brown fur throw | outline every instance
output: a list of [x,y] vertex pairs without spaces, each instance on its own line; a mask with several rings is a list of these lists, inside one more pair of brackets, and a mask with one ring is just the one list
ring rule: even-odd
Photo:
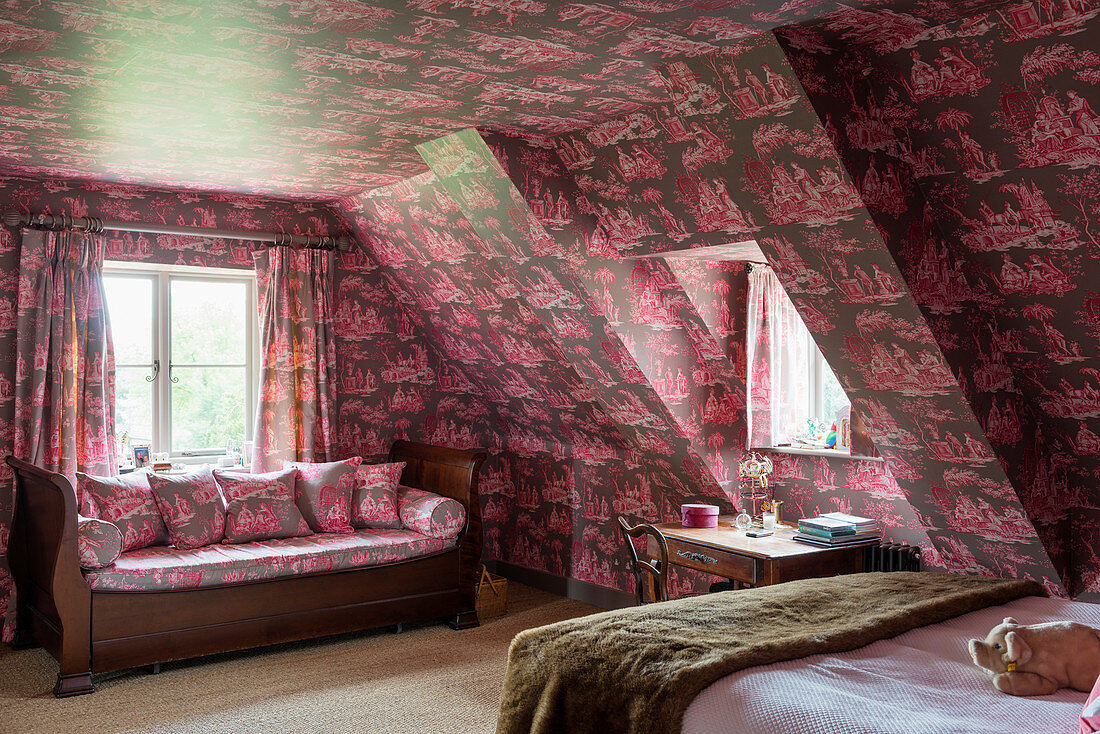
[[[597,614],[524,631],[512,641],[496,734],[664,734],[680,730],[682,717],[692,700],[706,687],[728,674],[749,667],[824,653],[846,651],[923,626],[1029,595],[1046,596],[1043,586],[1031,581],[994,579],[937,573],[894,572],[857,574],[792,582],[761,588],[717,593]],[[967,652],[960,649],[960,660],[967,660]]]

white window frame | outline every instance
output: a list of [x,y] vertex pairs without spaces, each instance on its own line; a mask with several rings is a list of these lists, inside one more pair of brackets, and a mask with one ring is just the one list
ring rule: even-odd
[[[810,390],[810,417],[828,422],[832,420],[833,416],[824,414],[824,390],[825,382],[824,378],[826,370],[832,372],[831,366],[829,365],[813,337],[812,333],[807,330],[806,338],[808,339],[810,349],[809,372],[808,378]],[[824,449],[825,455],[851,455],[851,448],[837,446],[831,449]]]
[[824,416],[824,389],[823,370],[830,369],[812,335],[807,329],[806,337],[809,343],[809,354],[811,355],[808,374],[810,403],[809,408],[809,417],[816,419],[822,418],[828,420],[829,416]]
[[153,284],[152,327],[152,353],[149,364],[115,364],[124,367],[147,367],[151,373],[159,359],[160,371],[152,384],[152,452],[169,452],[172,461],[178,463],[205,463],[210,457],[223,455],[224,448],[193,449],[171,446],[172,433],[171,398],[172,379],[170,317],[171,311],[171,284],[172,280],[227,281],[244,283],[246,287],[246,358],[243,364],[187,365],[191,367],[245,367],[245,405],[244,442],[253,440],[260,382],[259,329],[257,314],[257,294],[255,272],[250,270],[112,261],[104,261],[103,276],[150,280]]

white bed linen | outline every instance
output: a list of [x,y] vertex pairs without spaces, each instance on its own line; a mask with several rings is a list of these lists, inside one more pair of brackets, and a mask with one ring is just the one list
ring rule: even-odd
[[1009,696],[993,688],[989,676],[972,664],[966,644],[971,637],[983,637],[1006,616],[1014,616],[1021,624],[1070,619],[1100,628],[1100,605],[1027,596],[1006,605],[987,608],[939,624],[931,625],[845,653],[812,656],[782,663],[754,667],[726,676],[705,689],[691,704],[683,717],[683,734],[1008,734],[1077,734],[1079,716],[1088,693],[1064,689],[1050,696],[1024,698]]

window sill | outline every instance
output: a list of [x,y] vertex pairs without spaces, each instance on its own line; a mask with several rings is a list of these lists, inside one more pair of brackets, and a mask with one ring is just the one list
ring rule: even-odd
[[219,467],[216,462],[204,461],[182,462],[173,460],[173,464],[182,464],[187,468],[181,469],[174,469],[157,472],[153,472],[151,466],[143,467],[140,469],[136,469],[132,466],[125,466],[119,467],[119,473],[144,472],[155,473],[162,475],[178,475],[187,473],[198,470],[204,467],[223,472],[250,473],[251,471],[250,467],[238,465],[223,467]]
[[758,450],[773,453],[796,455],[813,456],[818,456],[835,459],[866,461],[877,462],[884,462],[883,457],[874,457],[870,456],[854,455],[847,451],[832,449],[815,449],[790,446],[780,446],[757,449]]

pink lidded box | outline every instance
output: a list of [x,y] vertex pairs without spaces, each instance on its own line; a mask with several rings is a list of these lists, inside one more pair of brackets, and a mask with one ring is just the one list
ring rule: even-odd
[[699,528],[710,528],[717,527],[719,510],[718,506],[706,504],[681,504],[682,522],[682,527]]

